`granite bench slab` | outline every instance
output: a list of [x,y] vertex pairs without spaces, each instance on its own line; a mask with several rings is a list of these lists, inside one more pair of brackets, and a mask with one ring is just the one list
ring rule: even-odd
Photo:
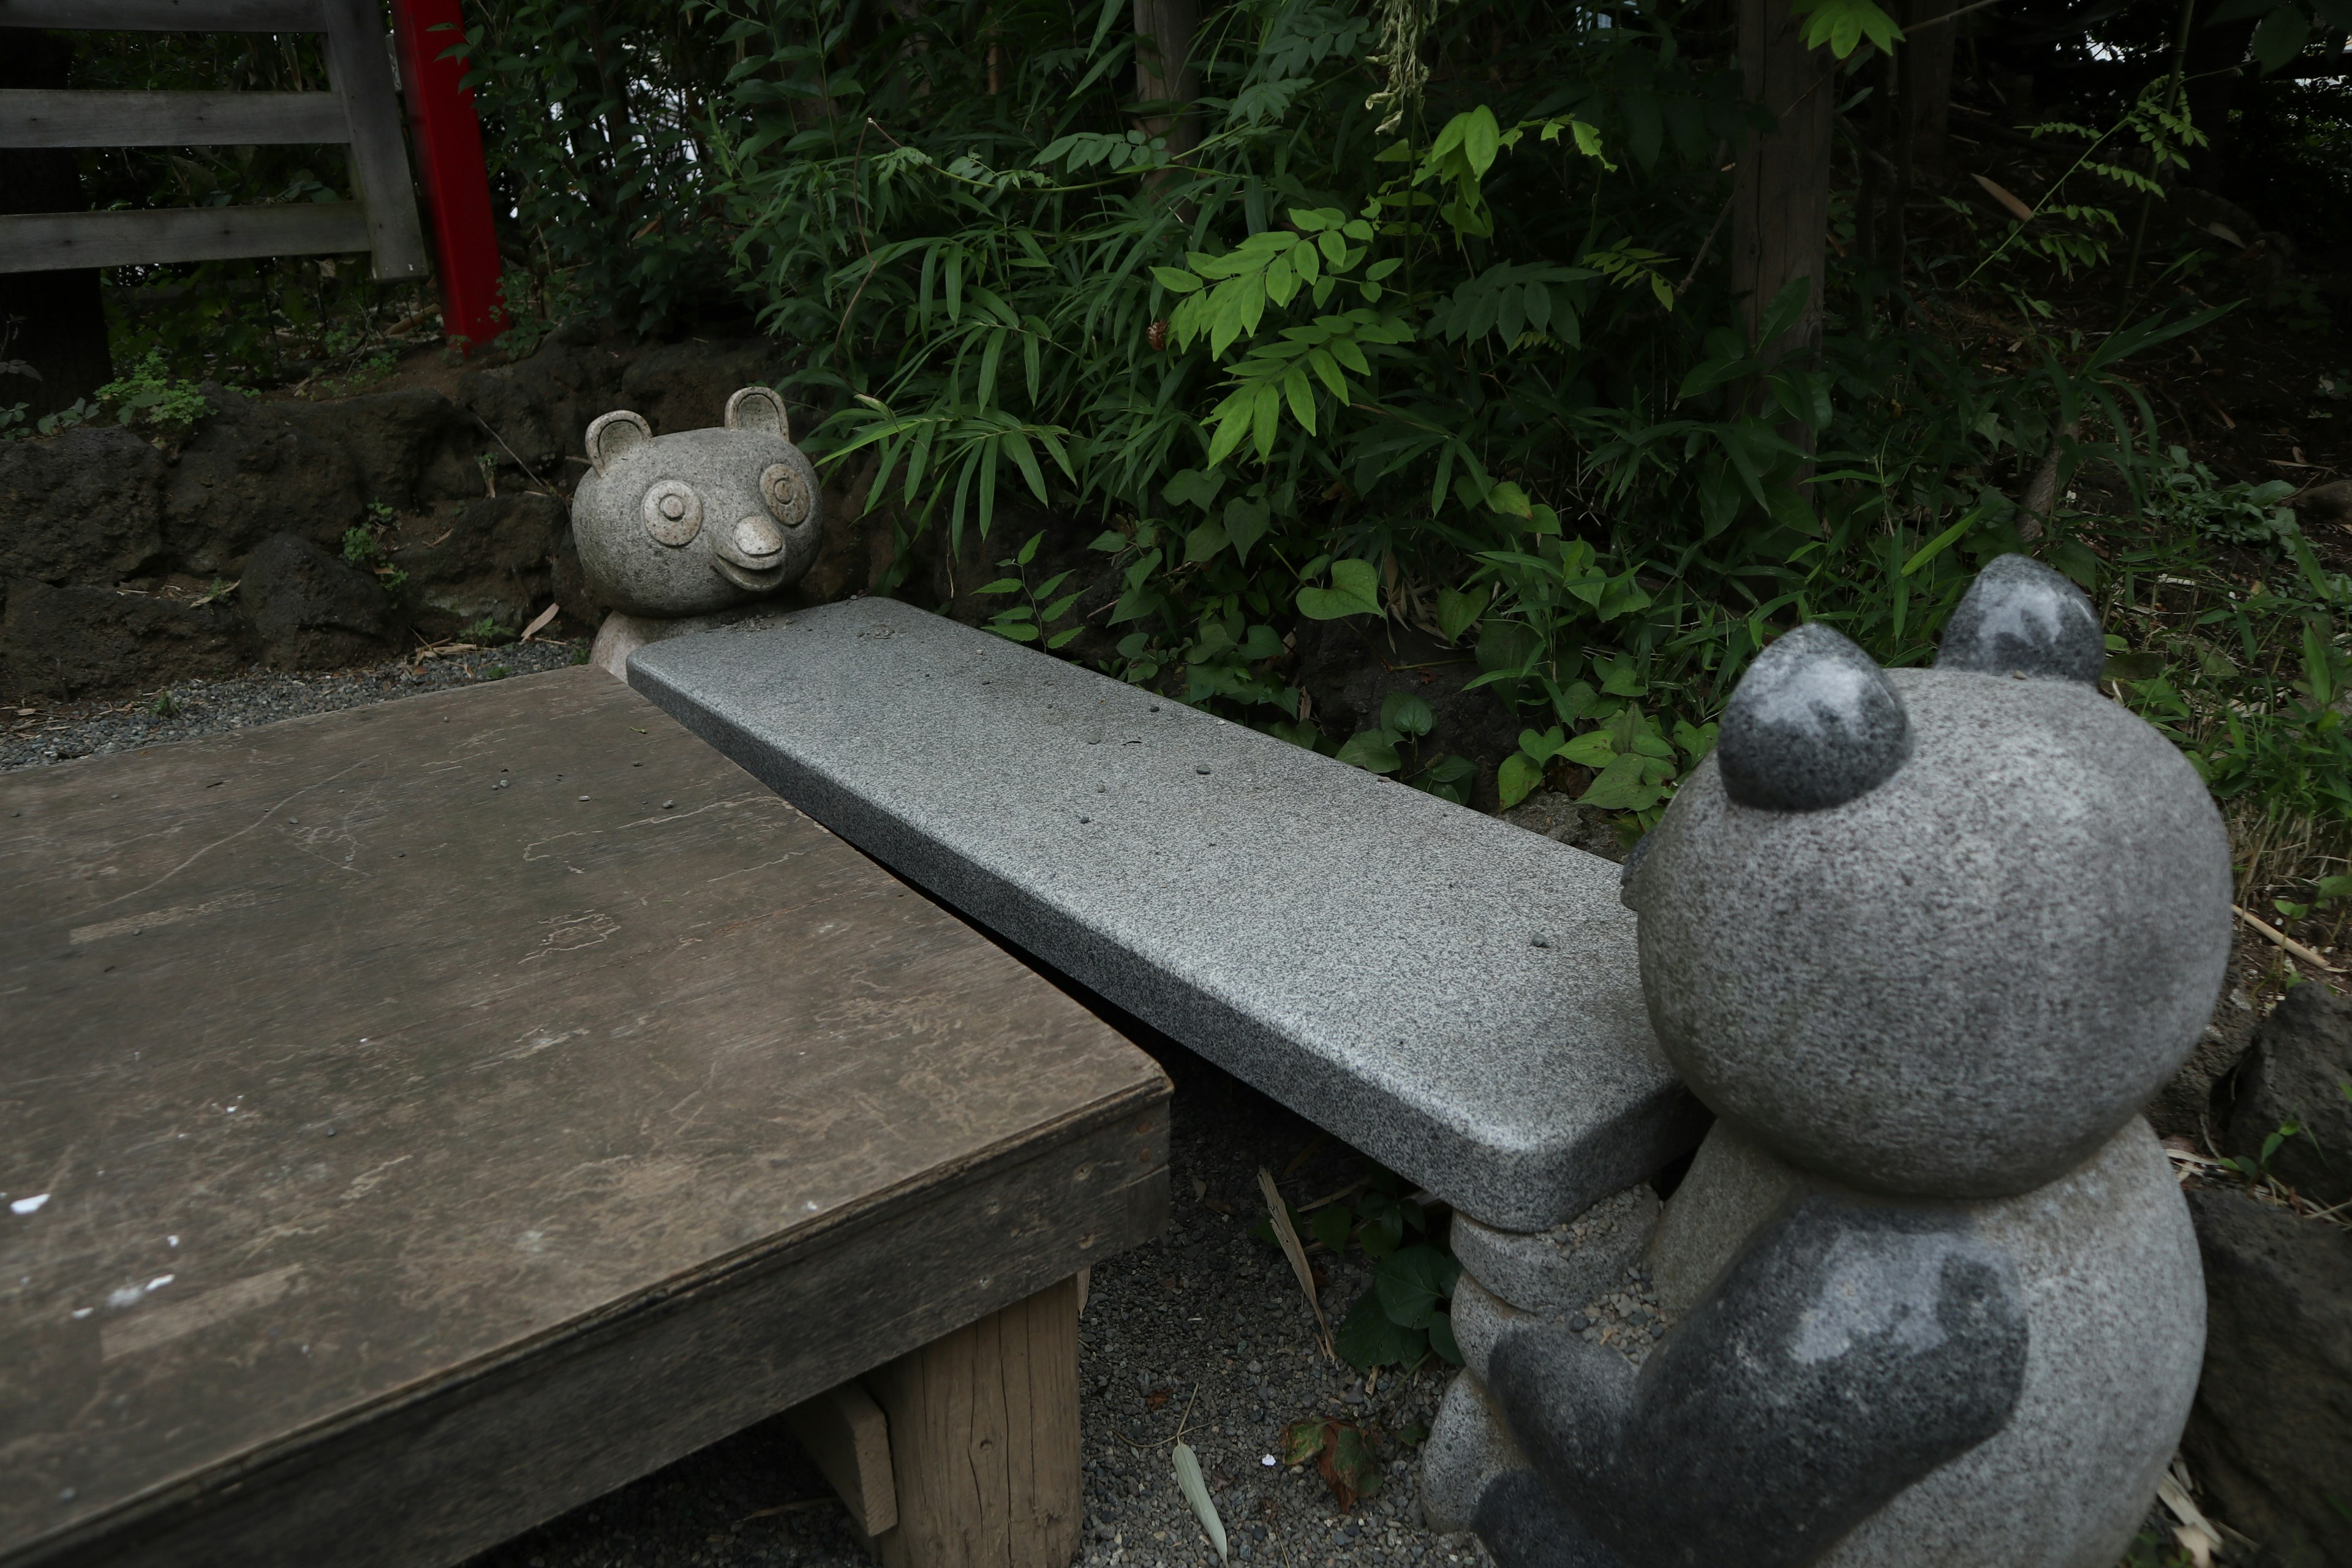
[[628,661],[631,684],[800,808],[944,901],[1484,1222],[1509,1229],[1539,1230],[1643,1178],[1694,1142],[1702,1124],[1651,1035],[1638,976],[1633,916],[1618,902],[1619,868],[1605,860],[1154,694],[894,601],[865,598],[639,649]]

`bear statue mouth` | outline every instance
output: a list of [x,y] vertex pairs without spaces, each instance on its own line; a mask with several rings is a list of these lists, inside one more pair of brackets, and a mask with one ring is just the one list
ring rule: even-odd
[[718,573],[738,586],[755,593],[763,593],[782,585],[786,568],[782,561],[772,566],[763,568],[751,568],[740,565],[721,556],[713,555],[711,563]]

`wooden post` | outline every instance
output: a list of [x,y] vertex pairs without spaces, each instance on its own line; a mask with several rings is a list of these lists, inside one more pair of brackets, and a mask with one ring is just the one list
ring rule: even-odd
[[444,57],[464,38],[458,0],[394,0],[403,89],[429,216],[442,298],[444,331],[472,353],[500,335],[508,325],[500,288],[501,273],[479,123],[462,60]]
[[[0,408],[25,402],[34,417],[68,406],[113,378],[99,270],[89,267],[19,271],[0,268],[0,362],[23,362],[38,376],[0,373]],[[74,153],[58,148],[0,146],[0,213],[74,211],[87,205]],[[0,27],[0,89],[24,91],[65,89],[72,57],[71,42],[29,28]]]
[[1070,1279],[892,1362],[864,1380],[887,1417],[898,1525],[872,1542],[884,1568],[1066,1568],[1077,1552],[1083,1516],[1077,1375],[1077,1283]]
[[[1934,26],[1912,29],[1903,47],[1908,78],[1906,127],[1911,164],[1917,176],[1939,183],[1945,175],[1951,83],[1958,28],[1957,21],[1937,21]],[[1909,0],[1905,23],[1945,16],[1953,7],[1941,5],[1938,0]]]
[[1808,49],[1801,41],[1804,19],[1793,14],[1789,0],[1740,0],[1739,58],[1748,98],[1764,107],[1778,121],[1776,131],[1753,134],[1738,157],[1733,212],[1733,280],[1751,335],[1780,288],[1800,276],[1812,280],[1806,310],[1788,331],[1764,349],[1768,359],[1817,343],[1822,321],[1836,63],[1827,51]]
[[1200,94],[1199,73],[1190,60],[1190,47],[1200,19],[1199,0],[1132,0],[1136,35],[1136,97],[1140,103],[1181,105],[1180,112],[1146,117],[1140,123],[1147,137],[1166,137],[1168,153],[1180,158],[1199,142],[1199,111],[1192,106]]

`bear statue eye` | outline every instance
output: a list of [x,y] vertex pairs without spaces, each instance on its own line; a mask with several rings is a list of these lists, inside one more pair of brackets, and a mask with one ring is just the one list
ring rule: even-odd
[[793,465],[780,463],[769,466],[762,473],[761,482],[761,494],[772,512],[785,527],[796,529],[806,523],[812,510],[809,490],[805,479]]
[[701,528],[703,510],[700,499],[690,486],[679,480],[668,479],[656,482],[646,490],[641,505],[646,530],[658,542],[673,547],[681,547],[691,542]]

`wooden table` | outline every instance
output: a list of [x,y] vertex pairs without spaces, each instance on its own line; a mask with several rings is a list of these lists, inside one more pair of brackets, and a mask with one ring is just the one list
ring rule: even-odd
[[1154,1064],[1069,998],[798,813],[601,671],[580,668],[0,779],[0,1564],[447,1563],[860,1373],[887,1415],[898,1524],[877,1543],[887,1562],[1050,1568],[1073,1555],[1079,1528],[1075,1274],[1159,1229],[1166,1212],[1166,1079]]

